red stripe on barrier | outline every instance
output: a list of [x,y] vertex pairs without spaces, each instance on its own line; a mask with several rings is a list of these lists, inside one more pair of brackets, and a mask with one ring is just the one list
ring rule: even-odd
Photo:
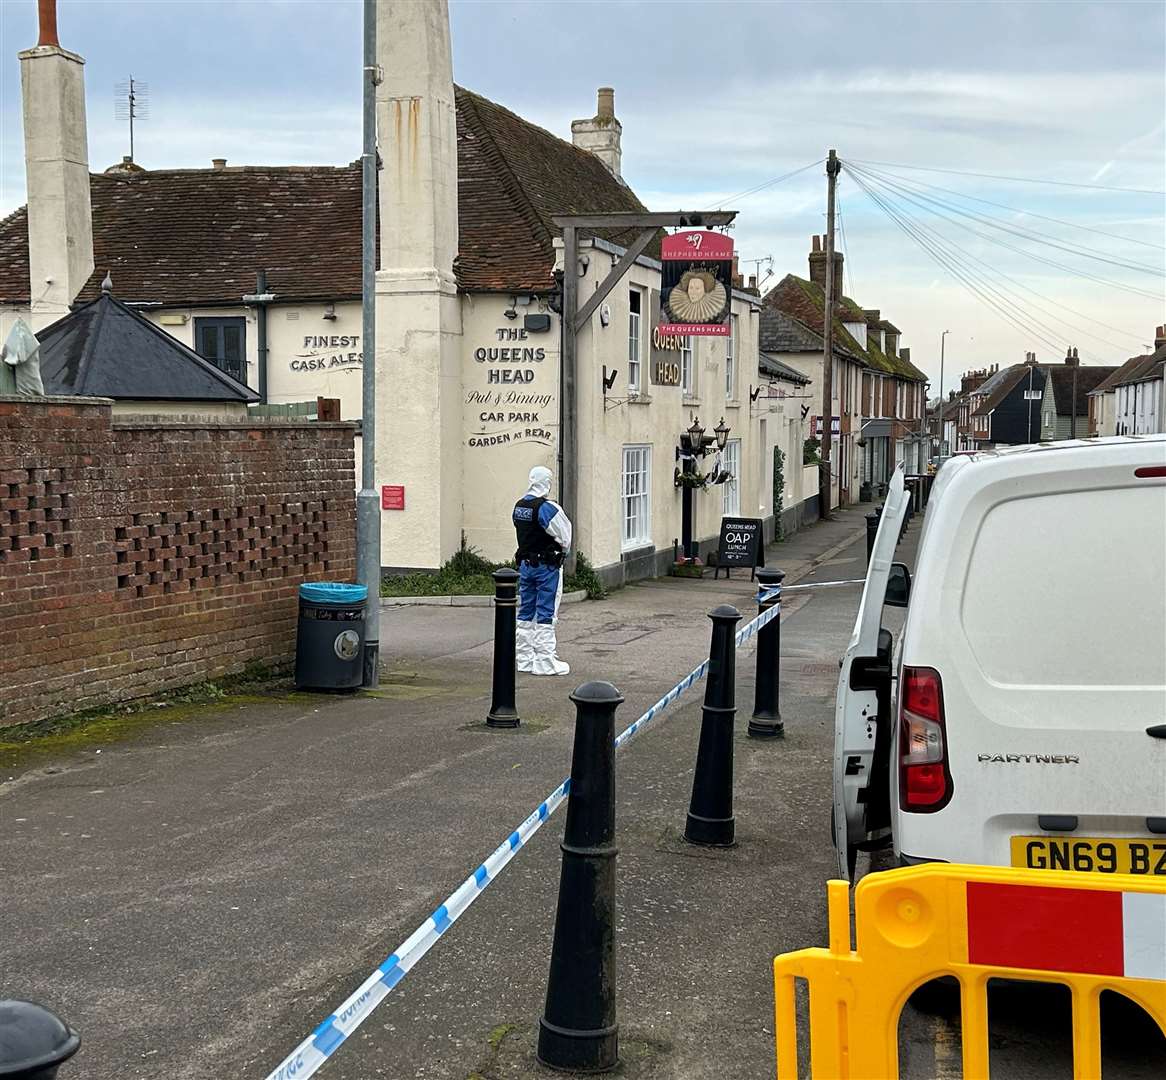
[[1121,892],[967,882],[968,949],[969,961],[974,964],[1052,971],[1121,976],[1124,970],[1122,900]]

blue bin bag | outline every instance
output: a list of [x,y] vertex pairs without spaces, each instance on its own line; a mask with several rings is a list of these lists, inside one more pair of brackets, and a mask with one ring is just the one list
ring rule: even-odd
[[359,584],[332,582],[303,583],[299,588],[299,597],[303,600],[315,603],[348,604],[361,604],[366,601],[368,593],[367,587]]

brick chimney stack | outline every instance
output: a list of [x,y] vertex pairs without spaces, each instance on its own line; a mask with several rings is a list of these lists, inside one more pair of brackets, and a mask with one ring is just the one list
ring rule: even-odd
[[66,313],[94,270],[91,201],[82,57],[62,48],[58,41],[55,0],[39,0],[39,45],[20,53],[28,211],[29,264],[32,329],[37,331]]
[[1162,325],[1157,327],[1155,331],[1155,344],[1154,342],[1155,351],[1160,348],[1166,345],[1166,325]]
[[1064,361],[1067,366],[1079,366],[1079,361],[1077,349],[1075,346],[1067,350],[1066,356]]
[[[812,238],[812,247],[809,257],[809,273],[811,281],[825,291],[826,279],[826,236],[815,234]],[[834,269],[833,294],[836,303],[843,297],[843,268],[844,256],[840,251],[834,251]]]
[[621,166],[622,152],[621,147],[622,125],[615,115],[614,106],[614,88],[602,87],[598,89],[597,112],[593,118],[573,121],[571,127],[573,145],[594,154],[617,179],[621,179]]

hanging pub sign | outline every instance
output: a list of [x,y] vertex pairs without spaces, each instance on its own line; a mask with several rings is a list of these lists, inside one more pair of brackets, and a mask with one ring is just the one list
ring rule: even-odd
[[664,237],[661,246],[662,275],[661,286],[661,322],[658,330],[664,335],[729,336],[733,262],[733,242],[728,235],[704,230],[686,230]]

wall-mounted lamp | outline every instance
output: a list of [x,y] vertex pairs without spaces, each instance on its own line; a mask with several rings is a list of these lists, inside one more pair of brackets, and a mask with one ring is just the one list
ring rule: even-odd
[[583,253],[579,258],[578,262],[579,264],[579,277],[585,276],[590,263],[589,255]]
[[749,397],[750,403],[755,403],[763,388],[764,387],[759,386],[755,388],[750,385],[749,392]]
[[602,378],[604,391],[610,391],[612,388],[617,377],[618,369],[613,368],[609,374],[606,365],[604,365]]
[[329,321],[335,321],[338,317],[335,311],[335,307],[334,303],[326,303],[322,319]]
[[503,313],[505,318],[514,321],[517,317],[516,307],[517,299],[513,294],[509,299],[509,306]]

